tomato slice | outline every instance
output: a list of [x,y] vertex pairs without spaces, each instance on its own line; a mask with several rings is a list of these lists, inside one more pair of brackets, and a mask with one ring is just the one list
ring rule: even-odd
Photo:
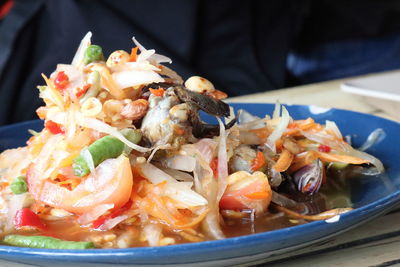
[[129,160],[126,156],[122,155],[115,159],[109,159],[103,162],[89,175],[83,178],[80,184],[76,186],[73,190],[69,190],[46,179],[41,179],[41,172],[37,170],[35,164],[28,169],[27,178],[29,191],[36,200],[56,208],[60,208],[73,213],[81,214],[90,211],[96,206],[103,204],[114,204],[114,208],[120,208],[129,200],[132,190],[133,181],[131,168]]
[[16,228],[20,228],[24,226],[28,226],[37,228],[42,230],[46,229],[46,225],[42,222],[39,216],[28,208],[24,208],[22,209],[17,211],[14,218],[14,225]]
[[66,132],[62,129],[61,125],[58,124],[50,120],[47,120],[44,125],[46,129],[47,129],[53,134],[63,134]]
[[219,205],[221,209],[241,210],[246,209],[254,209],[258,212],[262,212],[266,210],[271,200],[272,196],[272,192],[267,179],[266,175],[261,172],[255,172],[252,174],[242,171],[240,171],[233,174],[228,177],[228,182],[231,182],[221,199]]

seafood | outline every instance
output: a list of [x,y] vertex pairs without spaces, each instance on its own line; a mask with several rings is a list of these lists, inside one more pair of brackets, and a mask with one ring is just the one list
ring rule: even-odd
[[[198,110],[202,110],[211,115],[228,117],[230,114],[229,106],[225,103],[208,95],[198,93],[187,89],[180,85],[173,85],[163,83],[150,85],[158,90],[163,90],[161,95],[150,94],[149,99],[149,109],[141,124],[141,129],[144,135],[152,144],[161,145],[171,143],[174,138],[182,135],[188,138],[192,135],[197,138],[210,137],[217,135],[219,131],[219,126],[207,124],[202,122],[199,115]],[[234,125],[235,120],[224,126],[228,129]],[[148,90],[153,88],[147,86]]]
[[[41,132],[33,132],[25,147],[6,150],[0,154],[0,234],[3,244],[54,249],[121,248],[141,246],[162,246],[219,239],[279,228],[296,219],[298,224],[313,220],[325,220],[351,210],[350,190],[334,176],[340,165],[350,177],[363,173],[380,173],[384,171],[382,163],[375,157],[352,147],[344,140],[338,127],[332,120],[320,125],[311,118],[295,120],[286,108],[277,103],[272,116],[257,117],[241,109],[235,116],[229,105],[222,101],[227,96],[204,77],[193,76],[185,81],[164,63],[171,63],[170,59],[145,48],[133,37],[134,46],[130,52],[118,50],[105,57],[100,46],[91,43],[91,32],[81,42],[71,64],[59,64],[50,76],[43,75],[46,84],[38,87],[45,105],[37,110],[38,117],[45,122]],[[215,117],[219,124],[208,124],[202,120],[201,111]],[[373,137],[366,145],[371,146],[378,139]],[[235,117],[224,124],[221,119]],[[276,226],[277,221],[285,223]]]

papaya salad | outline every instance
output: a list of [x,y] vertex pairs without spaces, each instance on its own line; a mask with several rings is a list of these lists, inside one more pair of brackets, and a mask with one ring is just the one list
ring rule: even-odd
[[[219,239],[277,229],[318,220],[325,220],[351,210],[350,192],[345,188],[339,193],[347,201],[331,202],[329,184],[337,183],[339,173],[365,170],[384,171],[382,163],[373,156],[352,147],[334,122],[317,123],[311,118],[293,119],[284,105],[276,104],[273,114],[257,117],[243,110],[235,112],[222,100],[228,95],[216,89],[210,81],[198,76],[190,77],[185,81],[165,63],[172,63],[169,58],[144,48],[134,37],[131,52],[118,50],[105,57],[100,46],[91,43],[90,31],[81,42],[71,64],[59,64],[50,76],[42,75],[46,85],[37,87],[45,105],[37,108],[37,115],[44,123],[44,128],[39,132],[32,131],[26,146],[3,151],[0,156],[0,231],[3,244],[26,247],[60,249],[123,248],[145,246],[159,246]],[[204,122],[200,116],[200,111],[216,117],[214,125]]]

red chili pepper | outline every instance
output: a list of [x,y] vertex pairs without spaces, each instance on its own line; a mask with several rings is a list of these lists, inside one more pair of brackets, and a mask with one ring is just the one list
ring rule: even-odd
[[45,128],[49,130],[52,134],[60,134],[60,133],[64,134],[65,132],[60,125],[50,120],[47,120],[45,123]]
[[69,77],[63,72],[65,71],[59,71],[57,75],[54,80],[54,84],[57,89],[62,90],[63,90],[68,86],[69,82]]
[[251,169],[252,171],[256,171],[263,167],[265,164],[266,163],[264,155],[261,151],[258,151],[255,158],[252,160]]
[[162,88],[155,89],[151,88],[149,88],[149,90],[153,95],[162,97],[164,94],[164,89]]
[[24,226],[28,226],[35,227],[41,230],[43,230],[47,228],[46,226],[41,220],[39,216],[28,208],[24,208],[22,209],[17,211],[14,218],[14,224],[16,228],[19,228]]
[[91,84],[87,84],[81,89],[82,88],[78,88],[76,95],[77,98],[81,97],[82,95],[86,93],[91,86]]
[[218,176],[218,158],[216,157],[212,159],[210,163],[210,167],[212,170],[215,178],[219,177]]
[[331,151],[331,147],[326,145],[320,144],[318,148],[318,151],[328,153]]
[[114,208],[109,214],[100,216],[99,218],[92,222],[92,224],[93,228],[97,229],[98,228],[103,224],[104,224],[106,220],[114,218],[120,215],[124,212],[130,209],[133,203],[131,199],[129,201],[120,208],[115,210]]

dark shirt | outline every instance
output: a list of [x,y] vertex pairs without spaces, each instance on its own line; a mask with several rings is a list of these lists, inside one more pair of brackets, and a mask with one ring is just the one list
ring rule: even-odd
[[[393,31],[398,29],[399,17],[391,16],[389,20],[382,18],[382,14],[399,14],[398,9],[390,9],[390,5],[398,7],[396,1],[368,1],[338,1],[301,1],[293,0],[271,1],[253,0],[248,1],[226,0],[138,0],[134,1],[126,0],[64,0],[60,1],[48,0],[15,0],[14,5],[10,12],[0,24],[0,125],[36,118],[35,109],[42,104],[35,86],[43,83],[40,73],[48,75],[55,69],[57,63],[70,63],[81,39],[89,30],[93,32],[92,43],[102,46],[106,56],[114,50],[121,49],[129,51],[133,44],[130,38],[134,35],[146,48],[154,48],[159,53],[169,56],[173,61],[172,67],[185,79],[192,75],[204,76],[213,82],[216,87],[232,96],[270,90],[287,86],[286,58],[290,50],[304,46],[311,47],[318,42],[350,37],[353,31],[360,33],[358,38],[365,38],[382,33],[382,29]],[[362,12],[367,15],[358,14],[353,20],[350,14]],[[342,9],[343,5],[351,8],[347,11]]]

